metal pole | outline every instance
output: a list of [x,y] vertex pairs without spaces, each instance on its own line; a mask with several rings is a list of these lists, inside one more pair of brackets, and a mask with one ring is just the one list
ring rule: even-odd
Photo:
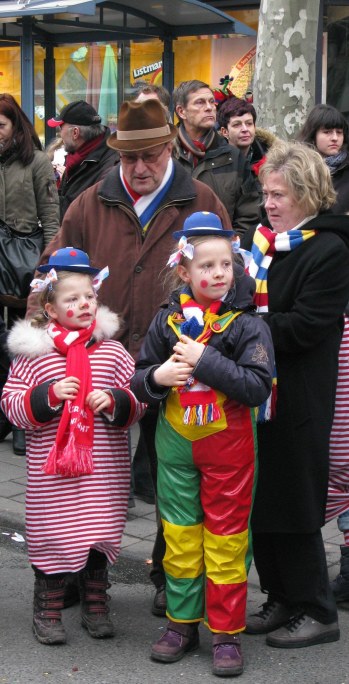
[[[166,89],[172,94],[174,87],[174,63],[173,42],[172,37],[164,37],[164,47],[162,59],[163,80],[163,84]],[[170,112],[173,114],[173,111]]]
[[322,76],[323,54],[323,41],[324,19],[324,0],[320,0],[319,5],[318,31],[317,35],[316,56],[316,60],[315,67],[316,71],[315,76],[315,104],[321,103],[322,99]]
[[56,136],[56,129],[47,126],[47,120],[56,115],[56,104],[55,81],[55,71],[54,48],[50,43],[46,45],[46,54],[44,62],[44,96],[45,118],[45,146]]
[[22,23],[23,31],[21,39],[21,106],[24,111],[32,123],[34,123],[34,44],[32,32],[32,22],[31,17],[23,17]]

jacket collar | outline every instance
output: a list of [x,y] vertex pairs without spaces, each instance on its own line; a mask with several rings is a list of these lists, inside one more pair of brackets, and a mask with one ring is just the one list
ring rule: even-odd
[[[183,203],[191,200],[195,198],[197,194],[194,182],[188,174],[176,160],[174,160],[175,173],[173,181],[163,201],[167,204],[179,202]],[[126,194],[120,179],[119,164],[113,167],[101,182],[98,189],[98,196],[101,201],[114,204],[121,203],[125,204],[132,208],[132,203]]]
[[[36,328],[32,326],[29,320],[19,320],[10,330],[7,340],[7,346],[11,356],[22,355],[27,358],[33,359],[51,353],[55,347],[52,340],[47,334],[47,328]],[[118,315],[109,310],[106,306],[100,306],[97,311],[96,321],[96,325],[93,336],[96,342],[112,338],[119,329],[120,325]]]

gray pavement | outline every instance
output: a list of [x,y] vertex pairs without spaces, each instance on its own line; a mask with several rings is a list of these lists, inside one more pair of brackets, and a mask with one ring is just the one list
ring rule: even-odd
[[[151,553],[156,531],[155,507],[135,498],[135,506],[129,509],[119,562],[112,571],[112,607],[116,606],[121,630],[117,645],[119,660],[115,663],[115,651],[107,646],[93,643],[93,650],[84,643],[85,636],[71,627],[70,644],[64,654],[75,653],[75,649],[86,649],[87,674],[80,673],[76,678],[89,684],[161,682],[171,684],[179,682],[218,681],[210,673],[210,639],[207,630],[202,628],[202,647],[199,652],[170,667],[151,663],[149,656],[149,645],[164,627],[165,621],[150,615],[150,608],[153,592],[148,576]],[[2,582],[2,605],[4,626],[1,630],[0,654],[3,646],[3,664],[0,668],[0,681],[16,684],[31,682],[38,684],[48,678],[34,658],[44,657],[46,647],[32,651],[33,638],[30,632],[31,590],[32,574],[26,559],[24,544],[25,532],[25,507],[26,461],[24,457],[14,455],[12,451],[12,439],[10,435],[0,446],[0,533],[5,544],[0,555]],[[349,603],[339,605],[341,639],[338,643],[304,649],[281,650],[266,648],[263,637],[243,637],[243,646],[246,662],[246,670],[240,680],[246,684],[295,684],[349,684],[349,667],[347,651],[349,624]],[[340,549],[342,538],[334,521],[325,527],[323,531],[330,575],[332,579],[338,572]],[[257,574],[253,566],[249,575],[248,612],[254,612],[265,600],[259,589]],[[50,671],[56,684],[64,684],[71,678],[62,674],[66,666],[62,650],[51,651],[58,663]],[[29,668],[34,668],[30,677],[15,674],[15,662],[23,641]],[[15,589],[11,589],[11,581],[15,581],[17,572],[23,588],[24,604],[19,605]],[[11,637],[23,605],[24,609],[24,621],[16,644]],[[95,658],[96,649],[105,651],[106,660],[97,672]],[[9,543],[23,548],[18,561],[8,554]],[[75,608],[65,612],[67,623],[77,620]],[[87,655],[90,651],[93,656],[91,666]],[[137,432],[133,431],[133,442],[137,441]],[[134,667],[126,674],[131,661]],[[10,625],[6,621],[6,615],[10,616]],[[16,611],[12,616],[12,605]],[[135,633],[138,650],[134,641]],[[127,667],[123,674],[122,667]]]

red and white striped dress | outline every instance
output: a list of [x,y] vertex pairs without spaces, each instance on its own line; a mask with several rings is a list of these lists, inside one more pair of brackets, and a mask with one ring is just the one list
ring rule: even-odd
[[326,515],[326,523],[349,509],[349,318],[344,315],[344,330],[339,353],[338,381],[337,382],[335,411],[330,440],[330,465],[329,482]]
[[50,421],[39,426],[31,422],[25,408],[25,394],[29,388],[54,379],[58,381],[65,377],[66,358],[55,350],[37,358],[26,358],[23,354],[14,359],[2,396],[2,406],[12,423],[26,429],[27,460],[26,525],[29,561],[47,574],[79,571],[85,567],[91,547],[106,554],[109,562],[113,564],[118,556],[127,513],[130,479],[130,465],[127,427],[141,417],[145,405],[139,403],[129,389],[129,382],[134,370],[134,361],[120,343],[113,340],[104,340],[89,349],[93,388],[125,388],[131,398],[131,413],[129,423],[123,428],[118,428],[97,414],[94,420],[94,443],[93,448],[94,474],[66,479],[59,476],[48,476],[42,472],[42,466],[55,439],[62,411]]

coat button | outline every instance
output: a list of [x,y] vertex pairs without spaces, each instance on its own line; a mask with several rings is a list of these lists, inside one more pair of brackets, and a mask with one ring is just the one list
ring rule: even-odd
[[133,333],[132,336],[132,340],[134,341],[138,341],[140,339],[140,335],[137,333]]
[[143,271],[143,267],[139,265],[135,267],[135,272],[137,273],[141,273]]

